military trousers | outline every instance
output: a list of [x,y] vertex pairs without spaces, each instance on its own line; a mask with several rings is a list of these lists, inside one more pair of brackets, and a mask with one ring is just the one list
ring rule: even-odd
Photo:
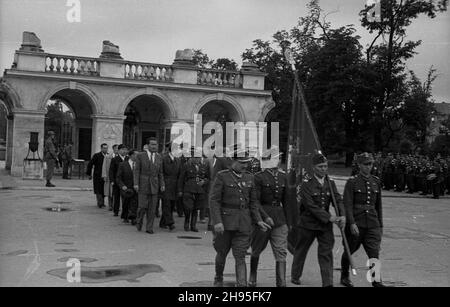
[[[359,236],[352,235],[349,226],[346,226],[345,233],[351,254],[355,253],[359,249],[362,244],[369,259],[374,258],[379,259],[379,254],[382,234],[380,228],[370,228],[358,227],[359,231]],[[341,259],[341,268],[343,274],[348,274],[350,265],[348,257],[346,253],[344,252]]]
[[259,227],[255,227],[252,233],[251,242],[252,257],[259,257],[261,253],[265,250],[269,241],[271,245],[274,257],[277,262],[286,262],[287,252],[287,244],[288,228],[286,224],[284,224],[266,232],[262,231]]
[[325,230],[312,230],[300,227],[298,233],[298,240],[295,248],[291,272],[291,279],[300,279],[302,275],[306,257],[310,247],[316,238],[318,242],[318,259],[322,280],[322,286],[324,287],[333,285],[333,256],[332,251],[334,244],[334,236],[332,227]]
[[46,179],[47,181],[51,181],[52,178],[54,173],[55,163],[56,161],[53,159],[49,159],[47,160],[46,161],[47,166]]
[[215,232],[213,232],[213,244],[214,248],[217,253],[216,259],[216,263],[225,264],[226,258],[231,248],[233,256],[235,259],[236,264],[245,264],[245,258],[247,250],[250,246],[251,232],[243,232],[236,230],[231,231],[225,230],[222,235]]

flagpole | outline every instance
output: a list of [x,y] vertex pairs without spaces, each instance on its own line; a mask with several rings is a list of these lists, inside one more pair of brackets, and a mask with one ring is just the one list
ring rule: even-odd
[[[286,47],[285,52],[285,56],[288,61],[291,65],[294,75],[295,84],[294,85],[294,92],[296,87],[300,96],[301,103],[306,116],[306,121],[312,124],[311,116],[307,107],[304,93],[303,88],[299,80],[298,74],[292,54],[290,49]],[[344,228],[339,227],[343,240],[344,248],[350,263],[352,275],[356,275],[356,267],[354,263],[353,258],[350,251],[347,238],[346,239]],[[332,204],[335,210],[337,216],[340,216],[340,210],[339,210],[332,186],[327,174],[327,181],[331,196],[332,200]],[[314,140],[320,150],[320,144],[314,127],[311,127],[312,132]],[[302,129],[302,141],[304,141],[304,137],[303,134],[305,129]],[[295,116],[294,112],[290,116]]]

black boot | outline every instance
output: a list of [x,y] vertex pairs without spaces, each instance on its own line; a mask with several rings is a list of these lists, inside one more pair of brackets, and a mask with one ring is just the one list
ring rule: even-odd
[[55,187],[55,185],[54,185],[48,180],[47,179],[46,187]]
[[184,229],[185,231],[189,231],[190,223],[191,210],[185,209],[184,215],[185,215]]
[[197,220],[198,210],[192,210],[191,217],[190,226],[190,230],[193,232],[198,232],[198,229],[196,227]]
[[222,263],[216,263],[215,266],[216,276],[215,274],[214,281],[214,286],[217,287],[223,287],[223,276],[224,266],[226,266]]
[[247,287],[247,272],[245,260],[240,263],[235,265],[236,275],[236,287]]
[[276,286],[279,287],[286,287],[286,262],[276,262]]
[[354,287],[354,286],[351,280],[349,275],[349,271],[348,270],[344,271],[344,269],[341,273],[340,283],[344,286],[347,287]]
[[259,257],[251,257],[250,262],[250,274],[249,278],[248,287],[256,287],[257,281],[257,271],[259,259]]
[[387,286],[383,284],[381,280],[379,281],[381,282],[374,281],[372,282],[372,286],[375,287],[387,287]]

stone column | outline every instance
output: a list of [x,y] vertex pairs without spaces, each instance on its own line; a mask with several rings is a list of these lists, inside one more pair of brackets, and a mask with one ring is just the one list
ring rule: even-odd
[[111,115],[92,115],[93,122],[92,127],[92,151],[91,156],[95,153],[100,151],[100,147],[102,143],[106,143],[109,147],[109,151],[112,151],[112,146],[115,144],[121,144],[123,136],[123,122],[126,117],[122,115],[121,116]]
[[6,146],[6,154],[5,165],[5,169],[10,170],[11,170],[12,160],[13,139],[13,122],[14,124],[13,118],[14,118],[12,114],[11,114],[7,116],[7,125]]
[[[14,114],[12,137],[11,162],[11,175],[16,176],[22,176],[23,170],[23,161],[26,157],[29,149],[30,133],[35,132],[39,133],[38,137],[39,143],[36,159],[38,153],[40,158],[43,159],[44,137],[44,131],[45,111],[27,110],[13,110],[13,116]],[[28,158],[32,158],[32,152]]]

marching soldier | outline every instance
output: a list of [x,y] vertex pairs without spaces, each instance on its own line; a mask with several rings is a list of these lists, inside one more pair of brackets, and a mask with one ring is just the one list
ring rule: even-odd
[[245,256],[250,244],[250,240],[252,228],[252,222],[256,223],[264,231],[270,229],[269,225],[262,221],[260,214],[258,209],[260,205],[256,196],[256,190],[253,176],[245,170],[250,159],[248,155],[240,156],[238,151],[235,151],[235,158],[229,169],[218,172],[213,184],[210,197],[210,212],[214,228],[213,235],[213,245],[217,253],[215,260],[215,271],[214,286],[223,286],[223,273],[227,256],[231,248],[235,260],[236,284],[239,287],[247,287],[247,270],[245,260]]
[[178,195],[183,197],[184,211],[185,218],[184,229],[186,231],[198,232],[196,225],[197,221],[198,211],[206,206],[208,191],[208,186],[210,178],[210,173],[209,166],[205,158],[201,156],[202,147],[195,151],[193,146],[191,152],[191,158],[183,165],[178,181]]
[[[303,183],[301,189],[300,219],[299,226],[299,238],[295,247],[291,276],[291,282],[299,286],[308,250],[316,238],[318,242],[318,257],[323,287],[333,287],[333,256],[332,251],[334,244],[333,223],[337,223],[339,227],[343,228],[345,224],[344,208],[341,197],[337,190],[335,183],[331,181],[332,190],[331,192],[326,177],[328,169],[328,163],[326,157],[321,154],[315,154],[312,159],[314,175],[311,179]],[[332,216],[329,212],[329,208],[332,201],[331,193],[334,193],[341,216]]]
[[286,287],[286,267],[287,245],[288,228],[287,223],[287,213],[285,199],[285,191],[287,183],[287,178],[285,172],[278,169],[279,162],[277,157],[273,155],[268,159],[274,159],[277,161],[266,169],[255,174],[255,181],[256,193],[261,205],[260,210],[261,215],[264,221],[273,228],[269,231],[264,232],[256,227],[252,234],[251,246],[252,250],[250,265],[249,287],[255,287],[257,279],[257,269],[260,255],[267,246],[268,242],[270,241],[276,263],[276,287]]
[[[357,251],[362,244],[369,258],[379,259],[379,255],[383,224],[382,219],[381,185],[379,178],[371,175],[370,172],[373,165],[373,158],[371,154],[365,153],[359,155],[357,160],[360,170],[359,174],[349,179],[346,184],[344,190],[344,202],[347,221],[345,232],[348,242],[351,255]],[[346,253],[343,253],[341,260],[341,284],[347,287],[353,287],[349,274],[350,263]],[[384,287],[381,280],[372,282],[373,287]]]

